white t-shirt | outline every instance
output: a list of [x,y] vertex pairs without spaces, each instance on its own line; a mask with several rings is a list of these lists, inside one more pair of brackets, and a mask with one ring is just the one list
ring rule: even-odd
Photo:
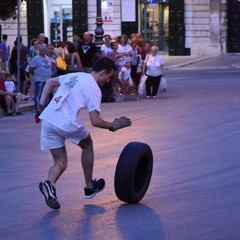
[[36,55],[36,56],[32,58],[30,63],[29,66],[30,67],[34,69],[34,74],[33,76],[34,82],[46,82],[48,78],[50,78],[52,75],[51,67],[51,63],[46,55],[43,57],[39,55]]
[[4,83],[6,91],[6,92],[10,92],[13,93],[15,89],[15,86],[13,81],[5,81]]
[[84,126],[79,117],[79,109],[86,107],[89,112],[96,110],[99,112],[101,111],[100,107],[102,95],[101,91],[96,81],[90,74],[82,72],[78,72],[76,73],[72,73],[65,75],[59,76],[59,81],[60,85],[52,100],[45,109],[40,116],[40,119],[45,120],[57,127],[65,131],[70,133],[75,131]]
[[111,47],[107,47],[104,43],[101,47],[101,51],[103,51],[107,57],[110,57],[111,56],[112,48]]
[[[124,45],[124,46],[120,44],[118,44],[117,54],[118,53],[128,52],[132,50],[132,47],[128,44]],[[119,63],[117,64],[120,65],[124,66],[127,61],[132,61],[132,57],[130,56],[124,56],[120,58],[115,62]]]
[[[131,76],[130,77],[131,72],[131,68],[127,69],[124,65],[124,67],[122,67],[120,73],[119,71],[118,77],[119,81],[121,81],[128,82]],[[122,72],[123,74],[123,80],[122,77]]]
[[160,55],[155,55],[154,57],[151,53],[150,55],[146,56],[145,61],[143,62],[145,62],[147,67],[146,74],[150,76],[157,77],[155,76],[160,76],[161,74],[161,65],[165,64],[163,59]]

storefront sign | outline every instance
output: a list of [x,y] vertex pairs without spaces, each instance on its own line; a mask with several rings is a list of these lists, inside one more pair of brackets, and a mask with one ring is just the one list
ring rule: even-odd
[[102,12],[102,18],[103,22],[112,22],[113,20],[113,7],[112,2],[106,1],[102,1],[101,7],[102,9],[101,8]]

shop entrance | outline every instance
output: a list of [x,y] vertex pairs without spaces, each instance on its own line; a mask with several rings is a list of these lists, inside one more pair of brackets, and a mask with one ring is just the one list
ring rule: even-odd
[[54,4],[50,5],[50,11],[49,13],[51,21],[50,22],[50,30],[51,42],[56,46],[59,41],[65,41],[63,42],[72,41],[73,32],[72,15],[72,5],[68,4],[64,5],[57,4]]
[[234,52],[232,53],[240,52],[240,1],[238,0],[229,0],[228,3],[228,52]]
[[148,1],[143,1],[145,2],[140,4],[140,11],[141,27],[140,25],[141,36],[152,45],[156,45],[160,48],[158,49],[161,50],[168,51],[169,31],[169,10],[168,1],[159,1],[155,0],[156,3],[152,3]]

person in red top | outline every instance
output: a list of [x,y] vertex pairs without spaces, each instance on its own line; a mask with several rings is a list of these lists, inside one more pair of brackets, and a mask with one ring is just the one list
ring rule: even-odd
[[8,116],[13,115],[22,115],[22,114],[18,109],[21,99],[21,94],[16,93],[12,92],[7,92],[5,88],[4,83],[5,82],[7,78],[9,73],[2,71],[0,73],[0,104],[1,108],[3,108]]

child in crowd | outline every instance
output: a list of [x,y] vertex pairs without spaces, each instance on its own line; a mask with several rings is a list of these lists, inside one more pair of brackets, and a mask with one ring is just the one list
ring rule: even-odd
[[8,73],[6,74],[7,78],[4,83],[5,88],[6,92],[12,93],[16,93],[18,94],[16,95],[20,98],[18,99],[24,100],[25,98],[25,96],[23,94],[19,92],[17,93],[16,85],[15,81],[12,78],[12,77],[10,73]]
[[15,92],[16,88],[15,83],[12,79],[11,76],[11,74],[7,73],[6,76],[7,78],[4,82],[4,84],[6,92],[12,93]]
[[12,77],[10,73],[6,73],[5,75],[6,77],[4,83],[4,87],[6,92],[10,94],[9,95],[5,95],[6,107],[7,115],[22,115],[18,108],[23,95],[22,93],[16,93],[16,88],[15,83],[12,79]]
[[128,93],[130,85],[131,86],[133,86],[133,82],[131,76],[131,68],[132,64],[131,61],[127,61],[123,67],[122,66],[121,70],[118,75],[118,80],[120,84],[121,88],[121,94],[123,94]]

